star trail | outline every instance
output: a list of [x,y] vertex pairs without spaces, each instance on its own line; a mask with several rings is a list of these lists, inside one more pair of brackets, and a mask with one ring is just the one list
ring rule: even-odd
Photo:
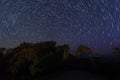
[[17,45],[22,42],[35,42],[53,40],[59,43],[60,44],[69,44],[72,49],[76,48],[79,44],[83,44],[88,46],[95,50],[95,51],[108,52],[109,49],[114,47],[120,44],[120,0],[1,0],[0,3],[0,47],[13,47]]

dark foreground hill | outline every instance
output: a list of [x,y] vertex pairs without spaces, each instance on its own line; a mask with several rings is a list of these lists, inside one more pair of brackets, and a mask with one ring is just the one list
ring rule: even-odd
[[56,45],[56,42],[52,41],[46,41],[48,42],[32,43],[23,43],[18,46],[19,47],[9,49],[1,48],[0,51],[0,80],[62,80],[81,80],[79,79],[86,80],[120,80],[119,76],[120,74],[120,68],[119,61],[109,60],[103,57],[93,54],[93,50],[92,52],[91,49],[82,45],[78,48],[76,52],[76,56],[71,55],[69,46],[67,44],[63,45]]

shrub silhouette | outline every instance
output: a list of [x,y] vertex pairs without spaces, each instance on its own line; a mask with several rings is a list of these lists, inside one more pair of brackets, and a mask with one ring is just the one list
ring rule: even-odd
[[[70,54],[70,49],[68,44],[60,45],[56,45],[58,44],[54,41],[45,41],[47,42],[31,43],[25,43],[27,42],[22,43],[16,47],[7,49],[3,48],[0,49],[0,63],[1,61],[0,68],[0,75],[1,73],[0,79],[3,80],[33,80],[40,79],[43,75],[52,73],[59,71],[58,72],[66,70],[85,70],[90,71],[91,69],[91,72],[94,71],[101,69],[103,72],[103,74],[105,69],[106,71],[106,67],[103,66],[106,65],[107,65],[107,69],[108,67],[110,68],[111,67],[110,71],[113,67],[111,66],[114,64],[109,64],[111,65],[101,63],[102,62],[101,57],[100,55],[96,54],[93,55],[93,51],[88,47],[84,45],[80,45],[77,49],[74,56]],[[120,56],[120,48],[118,47],[119,48],[115,48],[113,53],[118,56],[119,54]],[[104,65],[101,67],[99,66]],[[119,69],[119,66],[118,67]]]
[[18,47],[9,49],[6,53],[4,58],[5,58],[6,61],[7,71],[9,74],[8,76],[13,80],[23,79],[27,80],[31,77],[35,77],[40,74],[42,74],[42,73],[50,68],[54,67],[55,66],[69,58],[69,46],[67,45],[56,46],[56,42],[52,41],[46,41],[48,42],[32,43],[25,43],[25,42],[19,45]]
[[76,51],[76,55],[80,55],[90,53],[91,51],[92,50],[88,47],[84,45],[80,45],[77,49]]

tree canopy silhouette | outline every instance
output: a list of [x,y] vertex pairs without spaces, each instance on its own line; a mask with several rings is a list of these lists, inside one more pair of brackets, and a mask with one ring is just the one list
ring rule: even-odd
[[89,55],[91,52],[92,54],[92,52],[91,48],[88,47],[84,45],[80,45],[77,49],[75,53],[77,57],[78,56],[82,56]]
[[[83,69],[87,70],[88,69],[92,69],[93,65],[101,65],[101,56],[99,55],[93,55],[93,51],[88,47],[84,45],[80,45],[76,50],[75,54],[76,56],[71,55],[70,53],[70,49],[68,44],[60,45],[56,45],[58,44],[54,41],[45,41],[47,42],[31,43],[25,43],[27,42],[22,43],[16,47],[15,48],[11,48],[7,49],[3,48],[0,49],[0,63],[1,61],[0,67],[0,79],[3,80],[1,77],[3,78],[4,76],[4,80],[36,80],[41,78],[38,77],[42,77],[42,75],[46,73],[59,71],[66,70],[79,69]],[[120,48],[118,47],[114,49],[114,54],[120,56]]]

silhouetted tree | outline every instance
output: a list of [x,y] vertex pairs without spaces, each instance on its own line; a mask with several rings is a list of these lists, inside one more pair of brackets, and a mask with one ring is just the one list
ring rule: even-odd
[[0,62],[2,60],[4,51],[5,51],[5,48],[1,48],[0,51]]
[[118,62],[120,63],[120,47],[117,47],[113,49],[113,54]]
[[3,54],[6,49],[5,48],[1,48],[0,51],[0,80],[4,75],[5,77],[5,72],[4,59],[4,54]]
[[85,67],[87,67],[93,64],[92,52],[91,48],[88,47],[84,45],[80,45],[77,49],[75,53],[76,55],[76,57],[78,57],[80,61],[80,64],[84,66]]
[[41,73],[46,69],[54,64],[52,63],[56,61],[54,59],[56,58],[52,56],[56,55],[55,54],[55,51],[56,47],[55,49],[56,43],[57,42],[51,41],[46,41],[48,42],[43,42],[35,44],[33,47],[36,53],[35,54],[35,58],[34,58],[30,67],[30,69],[32,76],[37,76],[37,73],[39,75]]
[[[67,60],[69,57],[70,56],[70,49],[69,46],[66,44],[62,46],[58,46],[58,47],[56,47],[56,52],[59,58],[60,58],[60,61],[64,61]],[[61,59],[63,59],[61,60]],[[60,57],[61,56],[61,57]]]
[[89,56],[92,52],[92,50],[88,47],[84,45],[80,45],[77,49],[75,54],[77,55],[75,56],[82,56],[80,57],[85,56]]
[[[72,56],[70,53],[70,50],[69,45],[66,44],[62,45],[56,45],[56,42],[54,41],[45,41],[47,42],[31,43],[25,43],[27,42],[22,43],[18,46],[14,48],[7,49],[7,50],[3,48],[1,49],[0,50],[0,57],[1,65],[3,65],[3,67],[0,66],[0,71],[2,71],[1,73],[5,72],[5,74],[9,80],[39,80],[39,76],[40,77],[45,73],[49,73],[49,72],[65,70],[80,69],[91,69],[90,65],[91,67],[92,60],[96,63],[100,62],[100,57],[97,53],[95,56],[95,54],[93,55],[92,49],[84,45],[80,45],[77,49],[75,53],[76,56]],[[120,54],[120,48],[116,48],[114,53],[116,54]],[[76,57],[77,55],[77,59]],[[6,54],[3,54],[4,53]]]
[[118,56],[120,56],[120,47],[116,47],[118,48],[114,48],[114,54]]

